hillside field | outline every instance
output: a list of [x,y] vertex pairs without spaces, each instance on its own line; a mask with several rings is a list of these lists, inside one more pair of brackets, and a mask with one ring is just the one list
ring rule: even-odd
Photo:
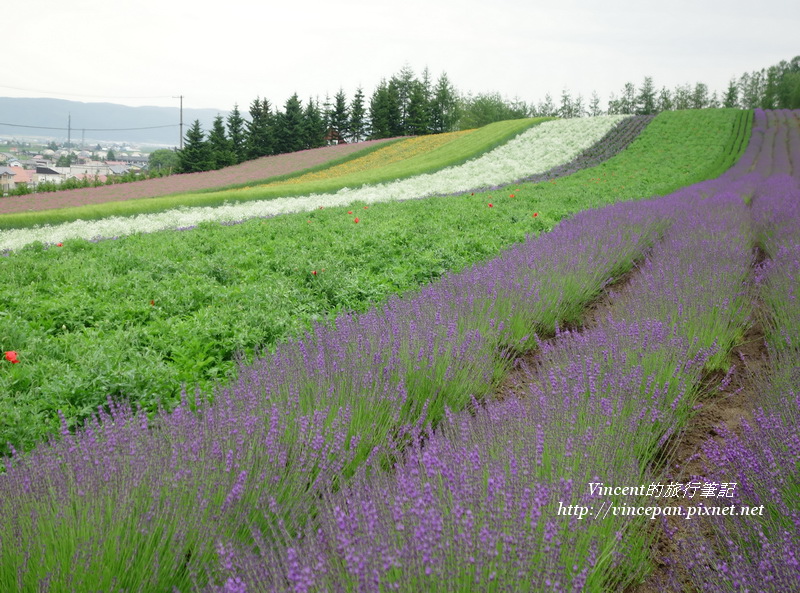
[[794,590],[800,549],[800,400],[797,395],[800,348],[800,111],[705,109],[636,116],[508,121],[467,132],[400,139],[341,152],[261,159],[242,182],[225,169],[191,184],[178,177],[164,191],[131,184],[130,195],[72,194],[70,207],[20,213],[21,206],[0,204],[0,468],[0,591],[546,591]]

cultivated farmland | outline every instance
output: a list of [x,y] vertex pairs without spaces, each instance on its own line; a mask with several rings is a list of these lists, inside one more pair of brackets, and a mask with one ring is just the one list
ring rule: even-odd
[[[692,585],[791,591],[797,571],[787,571],[799,554],[796,456],[800,451],[796,370],[800,363],[797,259],[800,233],[800,112],[708,110],[662,113],[651,121],[626,118],[519,125],[523,133],[460,165],[333,194],[291,198],[297,211],[229,223],[204,222],[189,230],[165,230],[94,242],[86,238],[29,243],[1,257],[0,348],[11,353],[0,368],[0,436],[12,454],[0,479],[0,588],[6,590],[351,591],[492,590],[681,590]],[[733,365],[756,322],[764,328],[767,371],[753,383],[752,420],[701,434],[701,474],[688,476],[673,468],[696,418],[745,377],[747,368]],[[674,549],[663,551],[675,530],[672,513],[700,504],[715,508],[767,506],[762,517],[718,516],[681,530]],[[599,484],[643,488],[623,493],[590,488]],[[75,429],[100,406],[100,416]]]

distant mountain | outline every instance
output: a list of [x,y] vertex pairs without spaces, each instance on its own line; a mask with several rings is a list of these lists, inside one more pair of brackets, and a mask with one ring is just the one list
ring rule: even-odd
[[[109,103],[91,103],[45,98],[14,98],[0,97],[0,138],[19,137],[45,137],[67,140],[68,119],[71,115],[71,138],[73,143],[80,143],[82,136],[87,144],[99,141],[109,141],[176,146],[180,144],[180,107],[133,107]],[[214,109],[195,109],[183,108],[184,136],[192,123],[197,119],[206,133],[211,129],[212,123],[217,114],[227,117],[227,112]]]

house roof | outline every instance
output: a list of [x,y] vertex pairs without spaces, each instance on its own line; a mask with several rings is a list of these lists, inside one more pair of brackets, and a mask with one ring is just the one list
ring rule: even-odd
[[0,166],[0,175],[16,175],[15,171],[11,168],[10,167]]
[[25,169],[22,167],[8,167],[13,170],[15,176],[13,181],[16,183],[32,183],[33,170]]
[[61,174],[57,171],[49,167],[39,166],[37,166],[35,172],[36,174],[53,175],[59,175]]

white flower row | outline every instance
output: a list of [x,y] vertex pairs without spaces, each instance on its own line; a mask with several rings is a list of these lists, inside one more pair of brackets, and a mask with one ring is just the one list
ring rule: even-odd
[[320,207],[344,206],[357,201],[371,203],[418,198],[513,182],[518,179],[543,172],[570,161],[601,138],[626,116],[603,116],[599,117],[549,121],[532,127],[515,138],[493,150],[461,165],[397,181],[354,188],[344,188],[333,194],[322,194],[229,204],[213,207],[182,207],[158,213],[137,215],[130,217],[112,217],[90,221],[81,220],[55,225],[0,231],[0,250],[15,250],[33,242],[56,243],[73,238],[106,238],[193,226],[207,221],[232,222],[287,213],[316,210]]

